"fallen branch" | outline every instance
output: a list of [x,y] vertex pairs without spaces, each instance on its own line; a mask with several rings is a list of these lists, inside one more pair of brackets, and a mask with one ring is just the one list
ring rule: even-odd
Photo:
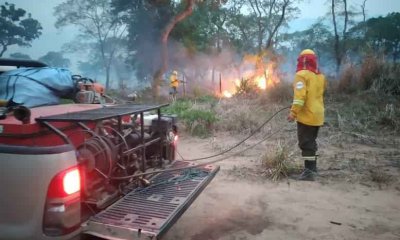
[[342,133],[347,134],[351,136],[359,138],[365,141],[368,141],[374,144],[377,144],[377,142],[374,138],[373,140],[373,137],[364,135],[358,133],[352,132],[344,132]]
[[333,221],[330,221],[331,224],[340,225],[342,225],[342,223]]

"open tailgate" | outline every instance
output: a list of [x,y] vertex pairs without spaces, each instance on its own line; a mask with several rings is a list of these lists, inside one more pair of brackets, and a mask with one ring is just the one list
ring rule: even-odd
[[[161,173],[155,176],[151,180],[152,184],[146,188],[134,190],[103,211],[94,216],[83,225],[84,233],[108,239],[116,240],[155,239],[159,238],[170,228],[192,203],[213,178],[219,169],[219,166],[209,165],[190,169]],[[172,164],[172,168],[188,166],[192,163],[177,161]]]

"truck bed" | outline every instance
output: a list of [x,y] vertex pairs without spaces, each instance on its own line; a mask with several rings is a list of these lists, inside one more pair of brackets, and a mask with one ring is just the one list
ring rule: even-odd
[[[177,220],[185,211],[214,177],[219,170],[219,166],[207,165],[207,166],[170,172],[164,172],[154,176],[151,180],[152,184],[146,188],[136,189],[126,195],[118,201],[103,211],[94,216],[83,225],[84,233],[108,239],[116,240],[139,239],[157,239],[163,235]],[[189,166],[190,162],[176,161],[172,164],[171,168]]]

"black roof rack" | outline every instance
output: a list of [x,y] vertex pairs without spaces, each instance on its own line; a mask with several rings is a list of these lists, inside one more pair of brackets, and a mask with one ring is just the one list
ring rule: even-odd
[[126,104],[120,104],[122,105],[117,105],[95,109],[77,112],[66,113],[62,114],[55,115],[36,118],[36,120],[40,122],[44,121],[51,122],[77,122],[84,121],[82,122],[91,121],[98,121],[126,115],[135,114],[146,112],[153,110],[156,110],[169,105],[170,104],[150,105]]
[[39,61],[33,60],[18,59],[4,58],[0,58],[0,66],[14,66],[19,68],[20,67],[45,67],[48,65],[44,63]]

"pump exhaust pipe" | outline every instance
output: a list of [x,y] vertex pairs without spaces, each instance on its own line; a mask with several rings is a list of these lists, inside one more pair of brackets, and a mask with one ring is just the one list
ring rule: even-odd
[[20,121],[24,124],[26,124],[30,123],[31,112],[30,109],[24,106],[16,106],[18,107],[14,107],[13,112],[15,118]]

